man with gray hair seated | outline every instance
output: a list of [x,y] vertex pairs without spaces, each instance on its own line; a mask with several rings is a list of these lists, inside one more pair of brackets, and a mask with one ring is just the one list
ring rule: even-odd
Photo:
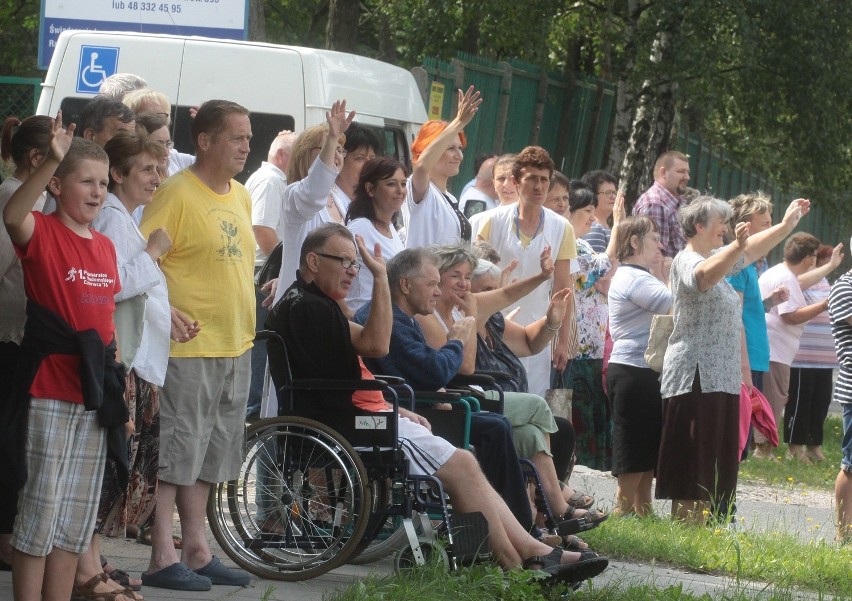
[[[373,377],[362,361],[360,356],[376,358],[386,355],[391,345],[391,330],[396,310],[392,305],[385,265],[378,244],[371,254],[360,237],[356,238],[363,264],[373,275],[373,301],[366,309],[361,325],[348,322],[338,303],[344,300],[353,278],[362,267],[350,232],[340,224],[328,223],[308,234],[301,248],[297,278],[272,310],[266,326],[281,334],[287,347],[293,377],[297,379],[314,378],[369,379]],[[429,421],[414,413],[400,408],[399,436],[412,473],[433,474],[441,480],[458,512],[482,512],[488,524],[490,548],[503,568],[543,569],[556,579],[577,582],[595,576],[606,568],[608,560],[589,551],[577,553],[551,547],[533,538],[518,522],[501,497],[489,484],[472,454],[455,448],[447,441],[431,434]],[[406,291],[416,287],[417,303],[429,304],[429,299],[434,298],[439,278],[434,264],[423,260],[427,251],[410,249],[400,253],[388,263],[390,274],[406,272]],[[351,402],[361,408],[372,411],[388,411],[387,403],[378,391],[359,391],[351,396]],[[460,346],[459,337],[464,337],[474,325],[470,317],[453,332],[454,346]]]

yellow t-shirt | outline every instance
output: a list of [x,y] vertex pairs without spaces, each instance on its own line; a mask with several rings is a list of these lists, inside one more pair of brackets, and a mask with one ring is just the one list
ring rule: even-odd
[[251,222],[251,198],[244,186],[232,179],[228,194],[218,195],[200,181],[188,168],[166,180],[158,189],[150,205],[144,210],[140,229],[146,237],[156,228],[164,227],[173,241],[172,248],[160,259],[160,266],[166,277],[170,304],[199,322],[201,330],[197,337],[186,343],[171,342],[170,357],[236,357],[251,348],[255,329],[255,304],[253,276],[255,242]]

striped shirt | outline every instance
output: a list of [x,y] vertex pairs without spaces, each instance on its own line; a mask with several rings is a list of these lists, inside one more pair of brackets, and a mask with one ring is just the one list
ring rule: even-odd
[[834,391],[834,400],[840,403],[852,403],[852,325],[849,321],[852,316],[852,272],[848,272],[835,282],[831,289],[829,300],[829,314],[832,334],[840,364],[839,372]]
[[600,253],[604,253],[610,241],[611,233],[611,229],[595,221],[587,235],[583,236],[583,240],[587,241],[594,251]]
[[[834,344],[828,312],[824,311],[805,324],[798,351],[792,363],[792,367],[799,368],[818,368],[829,369],[838,367],[838,362]],[[828,298],[831,288],[827,279],[823,278],[818,283],[803,291],[804,297],[809,305],[821,302]]]

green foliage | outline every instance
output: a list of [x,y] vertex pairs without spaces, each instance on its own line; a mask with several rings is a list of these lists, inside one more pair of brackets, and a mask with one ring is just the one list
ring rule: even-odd
[[[739,579],[766,582],[784,589],[809,589],[816,592],[837,595],[847,595],[852,581],[847,570],[852,557],[852,548],[840,547],[822,540],[803,542],[795,536],[786,532],[782,523],[777,531],[761,532],[746,529],[747,524],[741,522],[736,532],[723,527],[694,527],[666,518],[639,518],[611,519],[597,529],[585,533],[584,537],[592,548],[610,557],[644,562],[660,562],[696,572],[733,576]],[[833,533],[833,524],[814,524],[812,528],[827,528]]]
[[0,75],[29,77],[40,76],[41,72],[37,68],[38,44],[38,31],[40,4],[38,0],[0,0]]
[[504,571],[495,565],[478,564],[448,573],[443,564],[436,562],[397,574],[384,576],[372,575],[328,597],[326,601],[408,601],[419,598],[431,601],[490,601],[497,599],[504,601],[548,601],[558,599],[568,590],[565,585],[549,586],[544,580],[541,572],[521,570]]

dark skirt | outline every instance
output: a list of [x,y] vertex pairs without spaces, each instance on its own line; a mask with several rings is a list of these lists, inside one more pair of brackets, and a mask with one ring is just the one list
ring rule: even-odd
[[656,499],[668,499],[725,502],[731,500],[735,493],[738,473],[739,417],[739,396],[720,392],[700,393],[700,384],[697,376],[691,393],[663,400],[663,421],[657,472]]
[[654,471],[657,465],[662,427],[662,399],[660,395],[660,375],[651,369],[610,362],[607,377],[607,386],[613,412],[613,456],[612,471],[613,475]]
[[833,368],[791,368],[788,399],[784,413],[784,442],[789,444],[819,446],[823,444],[824,424],[832,398],[833,384]]
[[602,359],[576,359],[572,362],[571,379],[573,389],[572,408],[572,421],[576,435],[575,450],[578,464],[602,471],[610,471],[612,464],[612,417],[607,396],[604,391],[602,370],[603,364]]

